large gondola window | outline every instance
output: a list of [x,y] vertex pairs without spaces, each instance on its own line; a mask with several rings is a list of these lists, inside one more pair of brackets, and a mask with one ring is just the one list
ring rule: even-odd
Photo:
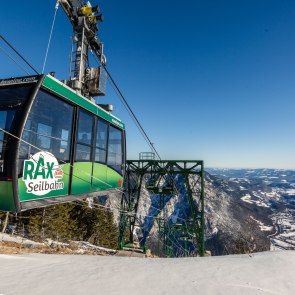
[[9,149],[9,144],[12,138],[7,132],[14,133],[14,130],[17,125],[19,117],[19,112],[26,98],[28,98],[31,92],[32,88],[31,86],[26,86],[16,87],[5,87],[0,89],[0,128],[6,131],[0,131],[0,176],[6,176],[7,172],[6,169],[8,164],[4,164],[4,160]]
[[20,171],[21,169],[23,160],[30,158],[30,156],[40,151],[46,151],[52,153],[57,158],[60,163],[67,163],[70,159],[70,145],[72,125],[73,115],[73,107],[54,96],[44,91],[40,90],[34,102],[24,129],[22,139],[29,143],[22,142],[20,148]]
[[77,141],[75,159],[76,162],[81,161],[90,161],[91,159],[91,150],[92,136],[92,132],[93,116],[89,114],[82,110],[80,110],[79,113],[78,120]]
[[108,123],[99,119],[97,119],[96,140],[95,158],[95,162],[106,163],[107,147],[108,126]]
[[122,149],[122,131],[114,127],[110,126],[109,133],[108,157],[108,165],[120,173],[122,173],[123,156]]

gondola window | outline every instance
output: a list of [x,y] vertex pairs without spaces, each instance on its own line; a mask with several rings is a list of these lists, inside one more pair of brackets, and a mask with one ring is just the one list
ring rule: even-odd
[[[26,87],[4,88],[0,90],[0,127],[8,132],[14,133],[14,128],[18,119],[18,113],[25,100],[29,95],[31,91],[31,87],[25,86]],[[6,168],[4,164],[4,160],[5,156],[8,151],[8,144],[12,137],[0,129],[0,175],[5,177],[6,173]]]
[[30,158],[34,154],[41,150],[53,154],[60,163],[69,162],[70,156],[70,136],[72,128],[73,108],[72,106],[55,97],[44,91],[40,91],[37,96],[34,102],[23,132],[22,139],[28,142],[28,144],[24,142],[21,143],[19,156],[20,160],[19,166],[20,174],[23,166],[23,161]]
[[82,161],[90,161],[91,159],[91,150],[92,136],[92,132],[93,116],[89,114],[82,110],[79,111],[78,122],[77,139],[75,162]]
[[99,119],[97,120],[96,139],[96,143],[95,158],[95,162],[97,162],[106,163],[107,145],[108,128],[108,124],[105,122]]
[[122,132],[118,129],[114,127],[110,126],[109,136],[108,157],[108,165],[120,173],[122,173],[122,163],[123,159],[122,146]]

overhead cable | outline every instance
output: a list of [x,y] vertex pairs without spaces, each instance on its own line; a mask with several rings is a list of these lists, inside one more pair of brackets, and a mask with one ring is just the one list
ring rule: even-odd
[[52,34],[55,22],[57,12],[59,5],[59,0],[57,0],[55,7],[55,10],[52,24],[50,33],[47,47],[44,61],[42,71],[42,75],[44,72],[46,63],[49,49],[51,41]]
[[158,152],[155,148],[149,137],[133,111],[116,83],[113,78],[109,71],[104,64],[101,64],[118,93],[120,97],[123,104],[133,119],[136,123],[144,137],[151,149],[152,150],[154,151],[157,156],[160,161],[161,159],[161,158]]
[[110,81],[122,103],[137,127],[145,140],[151,149],[157,156],[160,161],[162,159],[161,158],[158,152],[155,148],[149,137],[135,114],[132,110],[126,99],[116,83],[113,78],[108,69],[107,69],[105,64],[99,61],[98,60],[96,55],[91,51],[90,51],[95,59],[97,63],[101,64],[102,68],[103,67],[107,74],[108,78]]
[[1,47],[0,46],[0,50],[12,60],[17,66],[27,74],[29,75],[29,72],[16,61],[10,54]]
[[5,38],[0,34],[0,38],[16,53],[31,69],[38,75],[39,75],[38,71],[20,54]]

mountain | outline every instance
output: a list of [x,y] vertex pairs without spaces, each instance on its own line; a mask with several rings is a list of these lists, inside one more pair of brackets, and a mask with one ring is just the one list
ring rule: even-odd
[[[231,188],[234,190],[232,195],[235,195],[236,202],[244,201],[244,206],[258,213],[253,219],[259,226],[261,231],[268,231],[268,235],[270,242],[271,249],[295,249],[295,170],[267,169],[207,169],[208,172],[218,178],[228,182]],[[273,226],[273,230],[269,231],[271,225]],[[270,219],[272,224],[268,224]],[[262,210],[264,208],[269,210]]]
[[[295,249],[295,171],[268,169],[207,169],[205,175],[205,226],[206,250],[210,250],[213,255],[217,255],[262,251],[273,249]],[[157,217],[161,216],[160,196],[156,194],[150,194],[145,188],[146,177],[142,187],[137,216],[140,224],[135,228],[135,235],[139,243],[146,242],[147,246],[156,252],[158,245],[158,234],[159,224]],[[175,224],[189,217],[189,205],[182,176],[178,175],[174,180],[180,194],[166,197],[164,209],[167,221]],[[100,201],[106,206],[120,208],[120,195],[112,194],[107,197],[100,197]]]

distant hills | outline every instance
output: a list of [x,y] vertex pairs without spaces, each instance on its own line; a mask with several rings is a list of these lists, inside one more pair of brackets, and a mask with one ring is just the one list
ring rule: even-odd
[[[295,249],[295,171],[272,169],[212,169],[206,169],[205,177],[206,249],[211,251],[212,255],[243,253],[250,251],[264,251],[272,249]],[[138,216],[142,216],[143,231],[139,228],[135,231],[139,240],[146,240],[148,247],[153,248],[156,243],[158,226],[154,218],[148,218],[143,216],[158,216],[159,196],[148,194],[143,185],[141,202],[139,203]],[[165,210],[169,221],[176,222],[180,218],[186,219],[189,213],[187,201],[184,194],[182,177],[176,177],[175,181],[181,193],[177,196],[172,196],[166,200]]]
[[[214,177],[225,183],[230,192],[232,204],[243,208],[241,216],[248,215],[258,226],[261,232],[267,233],[265,242],[270,244],[270,249],[295,249],[295,170],[267,169],[207,169],[207,172]],[[257,234],[259,232],[253,231]],[[273,226],[272,230],[269,229]]]

